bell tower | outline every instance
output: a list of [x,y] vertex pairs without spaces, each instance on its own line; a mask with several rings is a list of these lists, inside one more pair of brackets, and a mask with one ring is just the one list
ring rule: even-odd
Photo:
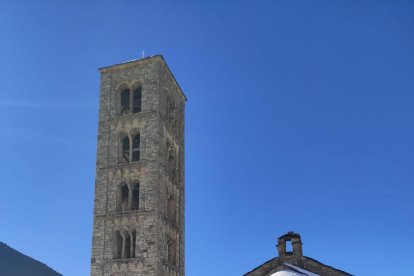
[[184,113],[186,98],[162,56],[159,55],[100,68],[100,100],[94,209],[91,268],[91,276],[184,276]]

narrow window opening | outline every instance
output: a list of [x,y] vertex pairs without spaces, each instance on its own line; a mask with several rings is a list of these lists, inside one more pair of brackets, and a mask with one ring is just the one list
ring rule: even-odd
[[292,243],[289,239],[287,242],[286,240],[286,252],[288,253],[292,253],[293,251]]
[[168,170],[170,174],[172,179],[175,179],[176,175],[176,162],[175,149],[171,144],[170,146],[168,142],[167,146],[168,154]]
[[122,162],[129,162],[130,144],[129,138],[128,136],[124,136],[122,139]]
[[135,135],[133,139],[132,154],[132,161],[139,161],[140,157],[140,135],[139,133]]
[[170,194],[167,200],[167,216],[168,218],[171,222],[176,223],[176,211],[177,207],[176,200],[175,196],[171,195]]
[[133,113],[141,112],[141,108],[142,94],[142,87],[139,87],[134,91],[133,96]]
[[123,241],[122,236],[121,236],[119,231],[117,231],[115,232],[114,243],[114,258],[116,259],[120,259],[122,256],[122,247]]
[[132,209],[134,210],[138,210],[139,208],[139,183],[135,184],[135,185],[133,189],[132,198]]
[[129,193],[129,189],[127,185],[128,184],[124,184],[121,189],[121,207],[122,211],[124,211],[128,210]]
[[121,107],[121,114],[127,114],[129,113],[130,99],[130,90],[128,89],[124,89],[121,93],[121,101],[120,99]]
[[127,259],[131,257],[131,237],[128,232],[124,233],[125,235],[125,241],[124,254],[124,258]]
[[167,245],[167,251],[168,257],[167,255],[168,263],[171,265],[176,266],[176,243],[174,239],[173,238],[169,238]]
[[134,229],[131,234],[132,235],[131,248],[131,258],[135,258],[136,254],[135,255],[136,245],[136,232]]

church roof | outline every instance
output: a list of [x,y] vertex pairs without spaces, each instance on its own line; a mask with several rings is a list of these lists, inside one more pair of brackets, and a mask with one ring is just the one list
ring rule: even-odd
[[288,263],[283,263],[287,268],[276,272],[270,275],[271,276],[321,276],[318,274],[316,274],[298,267]]
[[[303,256],[301,237],[299,233],[289,232],[278,238],[277,247],[279,257],[274,258],[266,262],[245,274],[245,276],[305,276],[334,275],[349,276],[351,274],[327,265],[323,264],[316,260],[309,257]],[[287,242],[291,243],[293,251],[287,251],[286,246]]]
[[[298,267],[293,265],[286,262],[285,261],[282,265],[289,266],[291,270],[292,268],[299,269],[298,271],[294,271],[287,269],[278,271],[273,274],[269,275],[272,276],[305,276],[303,275],[310,276],[317,276],[320,274],[316,274],[309,271],[304,270]],[[301,256],[301,258],[316,263],[318,266],[327,268],[331,270],[333,270],[344,275],[348,275],[351,276],[353,275],[346,272],[324,264],[310,257],[305,256]],[[249,272],[243,275],[246,276],[250,274],[267,266],[272,266],[272,263],[279,263],[280,259],[279,257],[276,257],[272,259],[255,268]],[[275,274],[278,272],[290,273],[292,274],[279,274]],[[309,274],[304,274],[304,272],[308,273]],[[297,274],[293,274],[291,273],[295,273]]]

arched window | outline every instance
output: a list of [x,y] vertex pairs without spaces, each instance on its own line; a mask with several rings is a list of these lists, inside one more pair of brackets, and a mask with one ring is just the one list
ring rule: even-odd
[[141,104],[142,92],[142,88],[141,86],[137,88],[136,88],[133,93],[133,109],[132,107],[133,113],[141,112]]
[[127,259],[131,257],[131,237],[129,233],[128,232],[124,232],[124,240],[125,238],[124,246],[123,259]]
[[128,210],[129,208],[129,188],[127,184],[123,184],[121,188],[121,210],[124,211]]
[[129,89],[125,89],[121,91],[120,98],[120,108],[121,114],[128,114],[130,109],[130,91]]
[[136,183],[134,186],[132,194],[132,210],[138,210],[139,208],[139,183]]
[[176,175],[176,154],[174,146],[170,145],[168,147],[168,170],[170,174],[172,179],[175,179]]
[[121,157],[121,162],[129,162],[130,148],[130,142],[129,137],[125,135],[125,136],[122,137],[121,142],[121,153],[122,159]]
[[136,242],[136,230],[133,230],[131,233],[131,258],[135,258]]
[[140,134],[138,133],[133,137],[132,148],[132,161],[138,161],[140,158]]
[[167,259],[169,264],[175,266],[176,266],[176,243],[175,238],[171,237],[169,237],[167,243]]
[[130,232],[125,230],[121,230],[121,231],[118,230],[114,232],[113,247],[114,251],[113,255],[114,259],[124,259],[135,258],[136,254],[135,255],[136,245],[136,240],[137,234],[136,230],[134,230]]
[[176,223],[176,217],[177,203],[176,198],[174,195],[170,194],[168,197],[167,202],[167,216],[170,221]]
[[123,239],[119,231],[115,231],[114,238],[114,257],[115,259],[119,259],[122,258],[122,251],[123,243]]

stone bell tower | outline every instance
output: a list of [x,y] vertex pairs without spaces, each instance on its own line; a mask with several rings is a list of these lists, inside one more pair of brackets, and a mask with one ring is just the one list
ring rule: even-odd
[[111,66],[100,68],[101,79],[100,84],[100,100],[94,209],[91,269],[91,276],[144,276],[184,276],[184,113],[186,98],[168,67],[163,57],[159,55]]

